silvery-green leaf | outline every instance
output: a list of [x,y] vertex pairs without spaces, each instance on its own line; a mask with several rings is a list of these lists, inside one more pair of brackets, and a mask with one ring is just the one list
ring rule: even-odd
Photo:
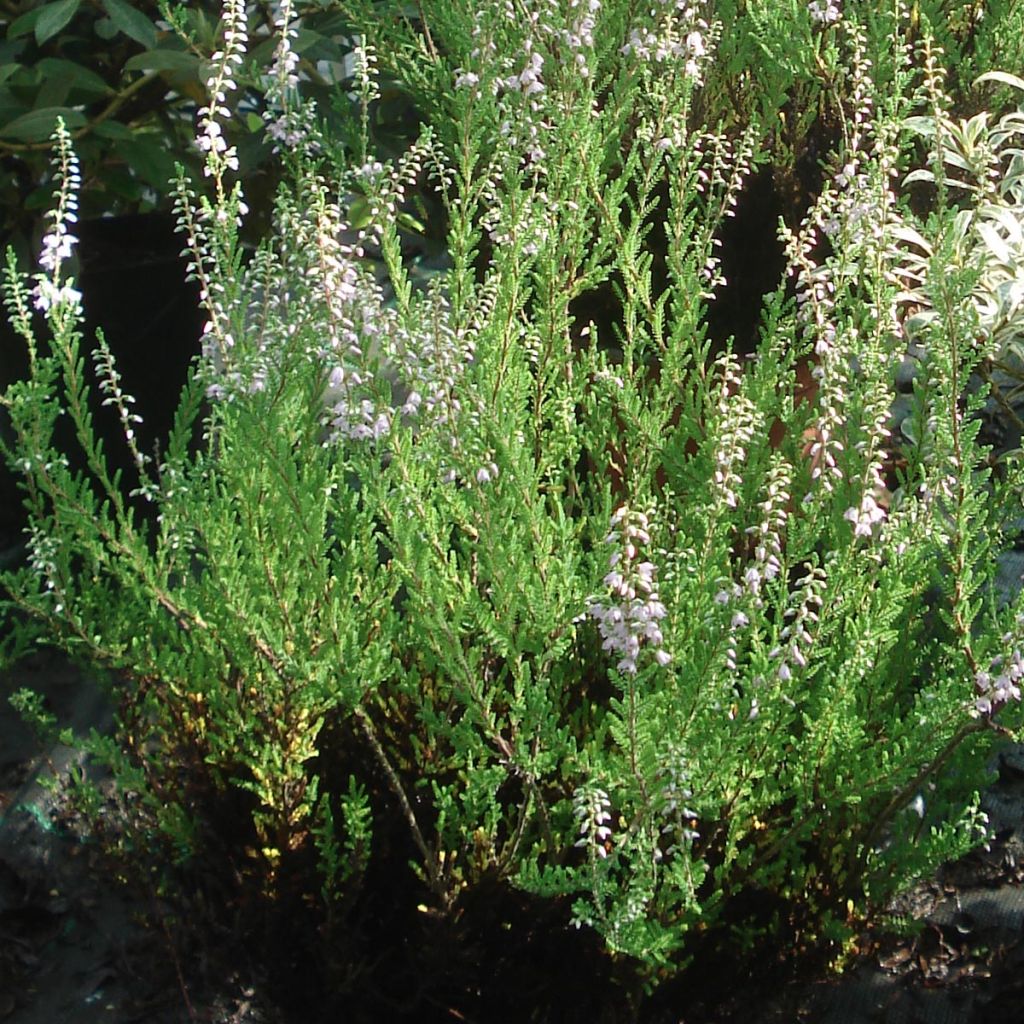
[[914,244],[918,246],[927,253],[932,253],[932,246],[917,230],[907,225],[904,224],[893,227],[892,232],[895,237]]
[[903,184],[906,185],[918,181],[923,181],[933,183],[935,180],[934,174],[929,170],[925,169],[917,169],[906,176],[903,180]]
[[[945,163],[972,173],[975,169],[972,163],[959,154],[951,150],[948,150],[943,153],[943,159]],[[954,181],[953,184],[962,184]]]
[[997,287],[996,291],[1001,305],[1007,309],[1017,309],[1024,300],[1024,281],[1018,279],[1001,282]]
[[966,209],[958,212],[955,216],[953,222],[953,229],[957,236],[961,239],[967,236],[971,223],[974,218],[974,211],[970,209]]
[[904,327],[907,334],[913,336],[922,330],[939,316],[935,310],[924,310],[908,318],[905,322]]
[[961,138],[973,149],[986,133],[989,114],[984,110],[967,121],[962,123],[961,133]]
[[1024,90],[1024,79],[1012,74],[1001,71],[991,71],[983,74],[974,80],[975,85],[988,81],[992,81],[1012,87]]
[[990,252],[1002,263],[1011,264],[1011,252],[1009,247],[993,226],[983,220],[979,220],[976,226],[976,230],[988,247]]
[[911,131],[927,135],[932,135],[935,131],[935,118],[930,116],[912,116],[905,119],[903,123],[905,127]]
[[1005,230],[1008,236],[1007,241],[1019,245],[1024,237],[1024,225],[1019,214],[1001,205],[988,203],[980,206],[978,212],[987,219],[997,221]]

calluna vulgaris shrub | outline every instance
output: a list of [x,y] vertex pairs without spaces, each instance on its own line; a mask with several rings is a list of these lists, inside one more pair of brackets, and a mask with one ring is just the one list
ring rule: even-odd
[[[77,168],[66,131],[55,136],[56,206],[35,276],[8,267],[6,304],[30,355],[30,374],[3,395],[14,438],[4,453],[21,477],[29,519],[27,565],[3,576],[14,620],[10,649],[36,638],[108,671],[121,711],[116,735],[88,742],[120,779],[126,834],[186,862],[243,791],[253,847],[268,885],[295,852],[316,851],[322,874],[308,888],[339,907],[374,857],[374,825],[391,816],[408,832],[428,904],[447,911],[485,874],[542,896],[571,898],[576,921],[652,967],[684,963],[689,941],[753,892],[792,908],[807,937],[840,939],[865,913],[986,834],[978,802],[987,748],[1018,727],[1024,618],[991,584],[1020,489],[1016,461],[994,462],[978,438],[985,387],[967,389],[1018,335],[990,303],[1021,303],[1021,114],[1009,115],[976,164],[953,160],[958,129],[926,23],[915,35],[902,3],[793,6],[809,45],[830,56],[830,111],[839,124],[822,188],[799,225],[780,226],[788,271],[764,302],[756,355],[745,359],[705,338],[708,303],[729,296],[715,246],[770,133],[758,120],[720,131],[702,83],[729,73],[715,59],[725,28],[700,0],[641,8],[616,0],[528,3],[427,1],[415,26],[360,7],[353,131],[346,146],[324,135],[296,85],[291,4],[284,2],[265,118],[292,181],[277,197],[274,236],[250,255],[237,242],[246,202],[225,135],[234,70],[246,51],[244,5],[229,1],[198,130],[206,178],[176,182],[178,221],[208,321],[173,431],[155,454],[135,444],[139,414],[102,339],[82,339],[80,297],[64,268],[74,240]],[[425,288],[411,285],[397,219],[415,196],[432,194],[446,211],[450,270]],[[385,54],[388,73],[416,96],[425,122],[418,143],[394,162],[374,157],[371,114]],[[94,402],[116,410],[136,472],[112,477],[90,419]],[[891,430],[894,377],[911,340],[920,346],[907,429]],[[74,462],[53,440],[59,420],[72,423],[80,452]],[[369,258],[387,267],[386,292]]]

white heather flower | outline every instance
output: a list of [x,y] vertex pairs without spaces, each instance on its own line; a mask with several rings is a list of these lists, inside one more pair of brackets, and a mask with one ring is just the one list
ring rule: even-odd
[[793,677],[793,666],[802,669],[806,667],[813,638],[809,627],[819,621],[819,613],[824,601],[824,592],[827,578],[824,569],[813,565],[798,586],[798,591],[801,595],[798,605],[791,605],[783,616],[791,621],[781,630],[779,637],[782,644],[771,651],[769,657],[784,656],[776,673],[780,681],[787,684]]
[[604,540],[616,548],[609,557],[609,570],[603,581],[613,599],[606,604],[592,599],[586,613],[598,622],[603,642],[601,649],[621,655],[617,667],[620,672],[636,675],[638,668],[637,661],[642,645],[650,644],[656,647],[654,654],[657,663],[663,667],[671,661],[671,654],[662,648],[664,637],[659,624],[668,614],[655,589],[656,567],[649,561],[635,561],[639,556],[639,546],[650,542],[647,516],[623,505],[611,516],[611,530]]
[[791,498],[790,491],[792,471],[788,463],[779,457],[769,470],[765,498],[758,506],[761,512],[760,522],[746,531],[752,538],[754,545],[754,565],[744,574],[748,590],[755,599],[755,606],[759,604],[758,593],[762,583],[772,581],[781,571],[782,539],[787,523],[786,507]]
[[292,44],[298,37],[298,31],[292,23],[293,7],[291,0],[284,0],[274,24],[278,31],[278,43],[265,93],[267,105],[263,115],[267,135],[275,142],[274,151],[304,149],[312,155],[320,149],[315,112],[311,105],[302,101],[297,92],[299,81],[298,71],[299,57]]
[[145,476],[146,467],[152,458],[139,450],[135,436],[135,427],[143,422],[142,417],[132,411],[135,404],[135,398],[123,390],[121,377],[109,346],[101,335],[98,339],[93,355],[101,392],[106,396],[100,404],[114,407],[119,417],[126,442],[140,475],[140,482],[143,486],[141,493],[152,494]]
[[33,290],[35,308],[45,313],[54,308],[69,306],[78,310],[81,306],[82,294],[68,283],[57,286],[48,278],[40,278]]
[[738,470],[746,458],[746,450],[756,431],[758,424],[757,410],[752,402],[741,392],[741,377],[738,363],[731,354],[725,354],[719,361],[722,367],[722,380],[719,388],[717,425],[718,433],[714,455],[713,483],[718,499],[728,507],[735,508],[738,503],[738,490],[743,483]]
[[[802,242],[791,236],[788,254],[792,264],[798,270],[797,297],[800,317],[807,333],[814,339],[815,353],[820,361],[813,374],[818,383],[819,417],[813,428],[814,440],[808,452],[812,480],[819,480],[825,492],[832,492],[835,479],[843,479],[838,457],[845,448],[836,435],[844,428],[843,404],[850,387],[843,357],[836,343],[836,330],[831,318],[834,308],[835,287],[830,268],[816,266],[808,256],[813,232]],[[804,501],[813,497],[809,492]]]
[[836,0],[812,0],[808,5],[808,10],[812,19],[819,24],[832,24],[840,19],[841,13],[835,1]]
[[594,48],[594,30],[596,26],[596,15],[602,6],[600,0],[589,0],[585,5],[574,2],[570,5],[574,8],[585,6],[585,10],[570,27],[561,31],[561,38],[570,55],[579,75],[584,78],[588,78],[590,74],[588,55]]
[[885,510],[879,506],[871,493],[867,492],[863,496],[859,507],[850,507],[844,514],[844,518],[854,524],[854,537],[865,537],[869,538],[873,535],[874,527],[885,519],[886,515]]
[[380,98],[380,92],[377,80],[377,56],[371,45],[367,43],[364,38],[359,37],[359,42],[353,53],[353,76],[358,87],[358,93],[363,103],[367,104]]
[[291,43],[298,38],[298,31],[292,24],[293,7],[292,0],[283,0],[279,14],[274,20],[274,24],[278,31],[278,39],[271,74],[276,83],[279,95],[298,87],[299,81],[297,71],[299,58]]
[[479,467],[475,474],[475,478],[478,484],[485,485],[497,479],[499,472],[497,465],[493,462],[490,462],[485,465]]
[[[1019,703],[1021,699],[1021,683],[1024,678],[1024,655],[1016,645],[1008,656],[998,654],[991,659],[987,670],[977,670],[974,679],[974,709],[978,715],[991,717],[1011,701]],[[1016,638],[1012,632],[1003,635],[1002,642],[1007,645],[1013,644]],[[1019,631],[1024,624],[1024,614],[1017,614],[1016,625]]]
[[79,239],[69,231],[69,226],[77,221],[78,195],[81,179],[77,158],[71,146],[71,139],[62,119],[58,119],[54,135],[53,177],[57,186],[54,207],[49,213],[50,229],[44,236],[38,263],[47,272],[36,276],[36,284],[33,293],[35,307],[45,313],[56,308],[68,307],[74,310],[80,309],[82,295],[73,287],[70,279],[62,281],[62,268]]
[[612,819],[610,811],[611,804],[607,792],[600,788],[588,785],[577,789],[573,798],[574,816],[577,820],[580,838],[575,842],[575,847],[588,848],[602,858],[607,856],[606,844],[613,832],[608,824]]
[[40,265],[51,272],[57,270],[62,262],[70,258],[73,246],[78,240],[76,236],[69,234],[64,223],[56,224],[53,231],[43,237],[42,244],[42,251],[39,258]]
[[661,759],[661,765],[657,774],[661,784],[657,809],[659,814],[666,823],[662,828],[662,834],[673,837],[675,841],[665,852],[665,856],[670,856],[684,847],[689,846],[701,836],[696,829],[698,815],[690,805],[694,795],[691,787],[688,763],[679,746],[672,742]]
[[541,77],[544,61],[542,55],[534,51],[530,53],[526,65],[522,71],[505,79],[503,83],[506,89],[513,91],[521,91],[524,95],[529,96],[546,91]]
[[644,62],[661,65],[672,61],[681,62],[684,74],[696,84],[701,84],[702,66],[709,57],[708,35],[710,30],[707,21],[701,17],[698,5],[680,2],[673,5],[664,5],[661,11],[654,9],[648,13],[654,24],[631,28],[628,42],[620,50],[624,55],[631,55]]
[[206,83],[207,94],[211,97],[210,104],[198,110],[199,126],[196,144],[205,155],[204,174],[219,179],[226,169],[238,171],[237,149],[227,146],[219,119],[229,119],[232,113],[226,105],[226,94],[236,89],[234,77],[236,67],[242,64],[247,45],[246,6],[244,0],[224,0],[222,11],[224,49],[212,55],[213,70]]

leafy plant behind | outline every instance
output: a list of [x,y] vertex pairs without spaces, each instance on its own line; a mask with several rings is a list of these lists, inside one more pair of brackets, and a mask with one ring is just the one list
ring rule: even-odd
[[[162,0],[103,0],[92,5],[75,0],[23,0],[3,6],[0,16],[0,150],[4,157],[0,187],[21,201],[7,203],[2,230],[7,243],[27,254],[35,221],[49,205],[53,185],[48,180],[50,138],[59,117],[71,133],[83,169],[82,210],[84,217],[152,210],[167,205],[177,162],[199,174],[202,157],[195,148],[193,125],[197,108],[206,103],[206,79],[222,26],[219,3],[178,4]],[[224,125],[239,149],[242,171],[250,181],[249,201],[256,214],[249,232],[261,235],[277,181],[276,162],[263,132],[263,77],[275,44],[274,12],[265,5],[247,4],[245,21],[252,44],[235,79],[241,88],[225,99],[234,114]],[[319,99],[324,121],[338,122],[336,98],[350,72],[352,41],[344,19],[321,3],[296,5],[301,32],[296,42],[297,76],[306,94]]]

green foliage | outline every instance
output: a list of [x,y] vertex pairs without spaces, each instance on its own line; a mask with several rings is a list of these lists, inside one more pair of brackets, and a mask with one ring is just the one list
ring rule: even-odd
[[31,726],[36,735],[42,743],[53,742],[57,735],[56,722],[56,717],[46,708],[44,700],[40,694],[26,688],[22,688],[12,694],[9,699],[10,703],[19,713],[25,722]]
[[[1021,598],[1001,602],[992,585],[1015,473],[991,474],[968,381],[990,356],[995,327],[977,287],[985,271],[946,189],[920,218],[894,190],[913,160],[922,103],[937,93],[938,66],[927,46],[923,91],[900,8],[862,25],[853,6],[825,27],[844,78],[833,81],[839,125],[822,188],[798,227],[780,226],[788,279],[765,299],[757,356],[745,361],[705,340],[708,303],[726,291],[715,243],[770,132],[751,108],[732,126],[707,120],[707,84],[737,73],[709,11],[636,13],[626,2],[523,20],[498,3],[465,5],[424,1],[416,25],[359,4],[352,119],[340,146],[287,86],[287,34],[270,92],[292,179],[276,196],[273,234],[247,259],[237,156],[216,109],[200,117],[205,184],[178,176],[175,205],[209,323],[171,435],[157,457],[134,446],[135,407],[101,338],[87,361],[78,295],[64,268],[77,174],[66,127],[57,129],[57,205],[40,272],[28,281],[8,266],[7,305],[30,353],[30,375],[3,394],[15,438],[4,454],[21,477],[30,518],[29,566],[1,577],[29,632],[111,671],[121,709],[117,737],[90,741],[135,799],[125,807],[139,846],[199,858],[226,816],[266,887],[312,852],[328,917],[343,918],[384,833],[402,827],[426,901],[447,913],[485,876],[572,901],[577,920],[599,930],[611,948],[665,973],[684,963],[695,929],[755,937],[784,916],[801,941],[836,948],[866,914],[984,833],[977,807],[987,747],[1020,724]],[[423,285],[409,275],[400,218],[424,195],[444,209],[451,270]],[[369,112],[380,97],[378,61],[418,98],[426,123],[407,152],[381,159]],[[116,409],[136,469],[131,480],[111,476],[90,420],[97,399]],[[914,432],[889,433],[895,367],[912,338],[924,347],[914,391]],[[237,36],[227,42],[207,75],[214,92],[234,75]],[[809,22],[803,7],[759,4],[749,17]],[[58,419],[72,423],[82,458],[73,464],[53,439]],[[781,70],[795,82],[813,62],[810,52],[778,51]],[[768,918],[735,916],[752,893],[774,907]],[[952,151],[942,137],[930,161],[933,177]],[[39,339],[29,311],[33,300],[46,319]]]

